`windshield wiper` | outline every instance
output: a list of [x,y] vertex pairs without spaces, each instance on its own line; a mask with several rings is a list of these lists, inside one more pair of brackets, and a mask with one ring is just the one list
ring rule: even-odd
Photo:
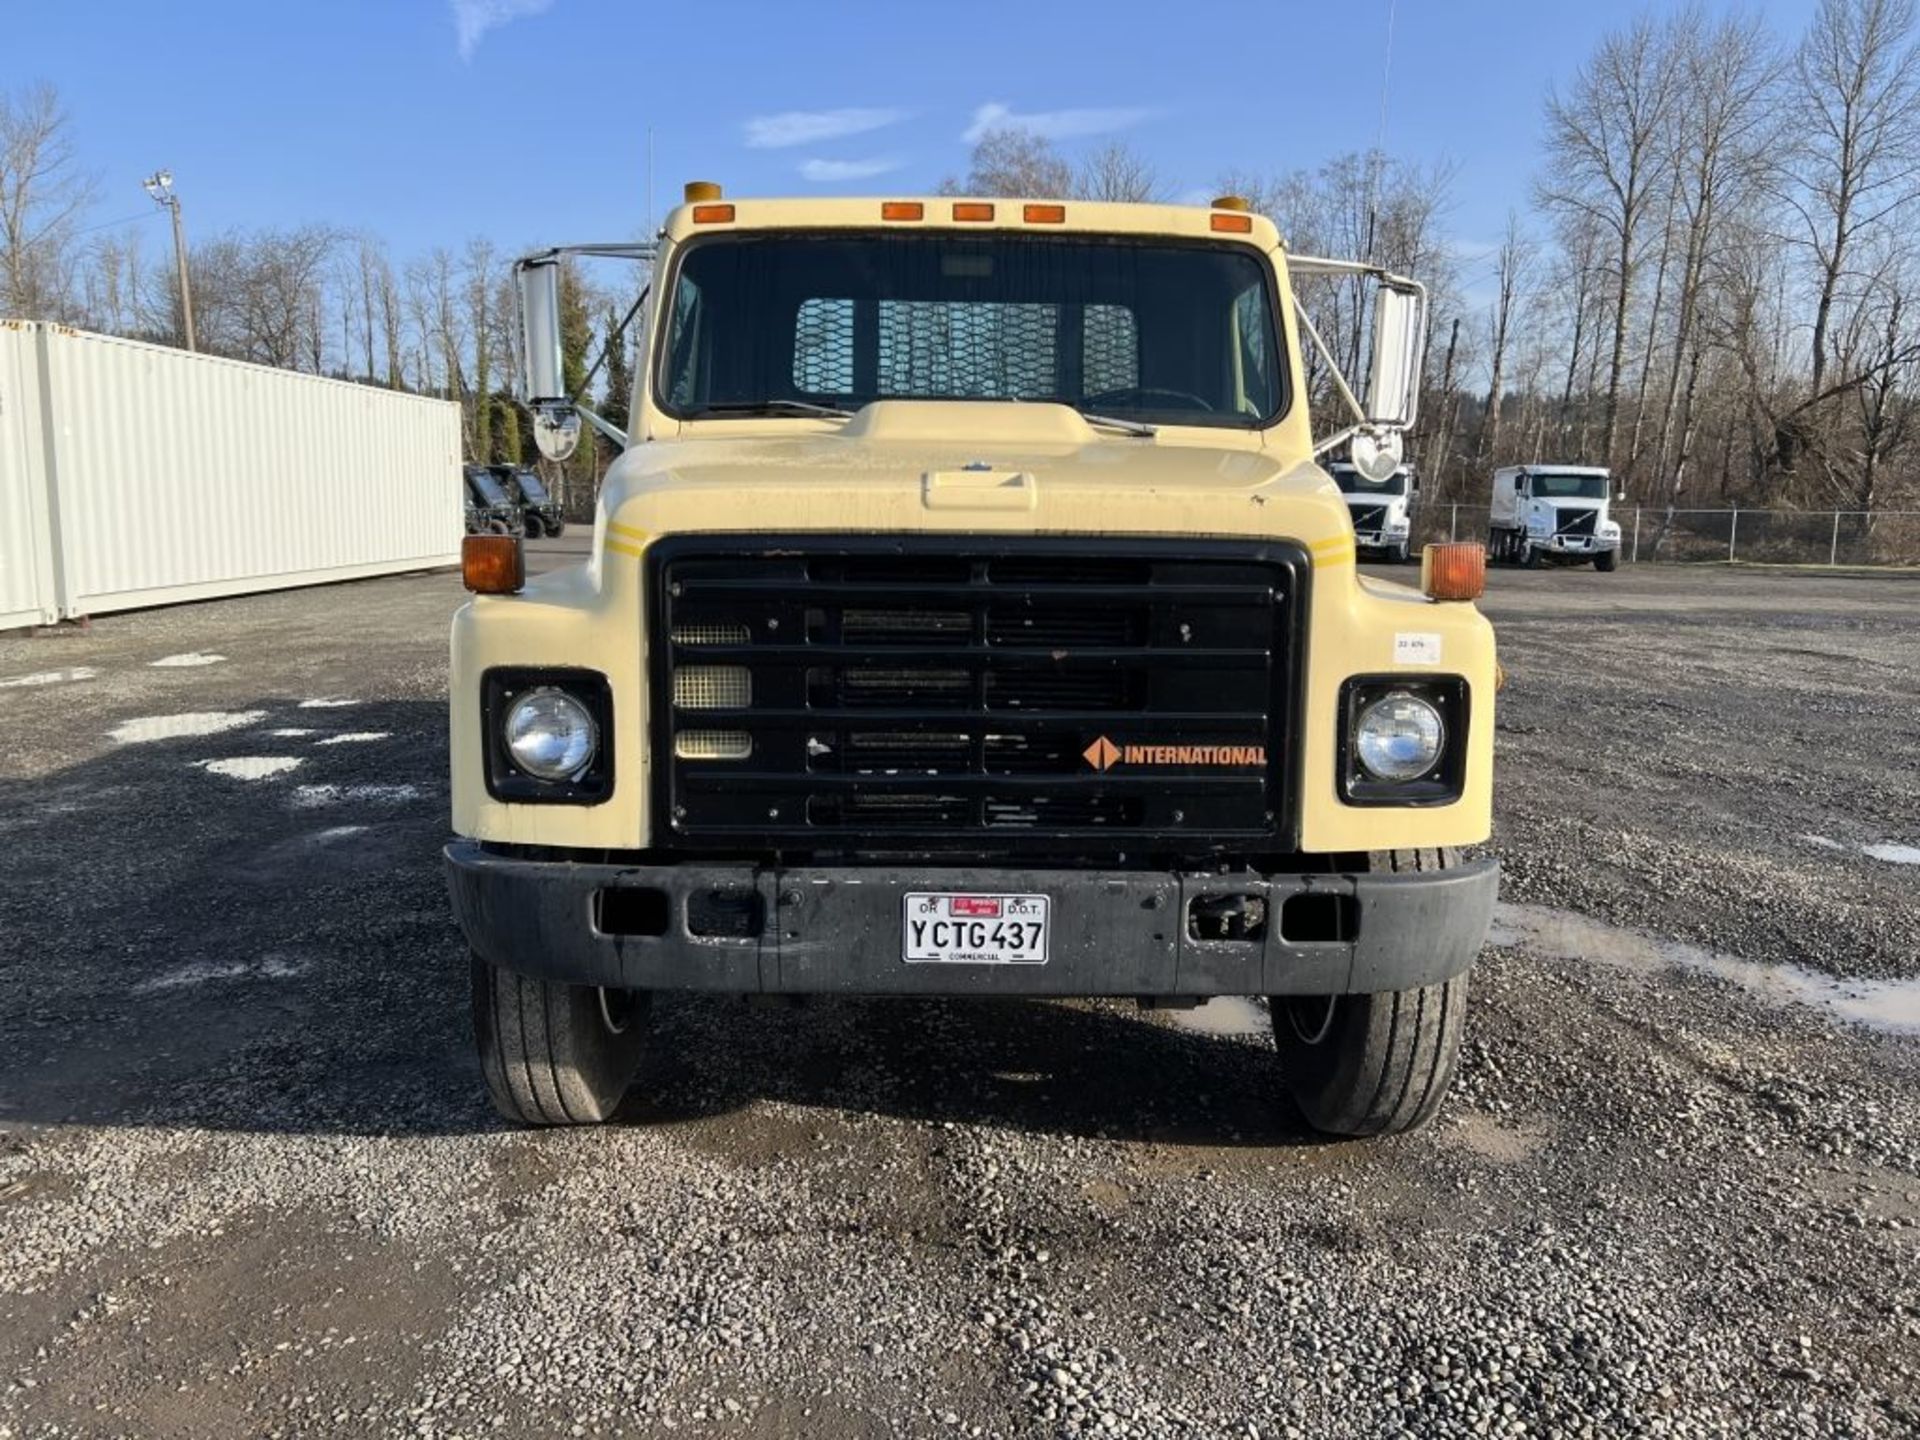
[[1078,411],[1082,419],[1090,425],[1112,429],[1126,434],[1145,438],[1157,435],[1157,426],[1148,423],[1090,413],[1086,411]]
[[772,398],[763,400],[711,402],[690,411],[687,418],[700,418],[711,415],[792,415],[828,418],[848,418],[852,412],[841,408],[782,398]]

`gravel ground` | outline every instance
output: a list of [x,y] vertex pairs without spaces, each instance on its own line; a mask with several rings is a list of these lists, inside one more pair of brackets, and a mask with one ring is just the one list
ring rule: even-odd
[[443,645],[454,580],[421,576],[103,619],[90,629],[0,643],[0,1436],[538,1435],[1910,1435],[1920,1426],[1920,872],[1902,847],[1920,847],[1920,580],[1646,569],[1498,574],[1490,600],[1511,678],[1501,709],[1498,838],[1511,901],[1479,972],[1461,1081],[1433,1127],[1392,1141],[1328,1145],[1309,1136],[1280,1094],[1259,1008],[1222,1001],[1180,1019],[1092,1004],[839,1002],[777,1012],[694,998],[666,1001],[630,1123],[590,1133],[510,1133],[485,1110],[465,1028],[465,971],[436,865],[445,826]]

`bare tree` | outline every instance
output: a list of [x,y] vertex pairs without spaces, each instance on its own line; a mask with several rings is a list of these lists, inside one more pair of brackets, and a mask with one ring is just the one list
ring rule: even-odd
[[1670,112],[1677,96],[1676,69],[1665,35],[1652,21],[1642,18],[1605,37],[1592,58],[1580,69],[1567,95],[1551,94],[1547,103],[1548,172],[1539,185],[1540,200],[1549,210],[1583,216],[1602,228],[1609,239],[1612,327],[1604,415],[1604,451],[1611,463],[1618,430],[1620,401],[1636,283],[1647,246],[1648,213],[1667,190],[1671,156],[1665,142]]
[[1496,460],[1500,438],[1507,355],[1513,336],[1517,304],[1530,279],[1536,252],[1535,243],[1527,236],[1516,212],[1509,211],[1505,235],[1495,260],[1495,293],[1490,316],[1491,374],[1485,415],[1476,451],[1477,461]]
[[1073,184],[1074,197],[1099,201],[1128,202],[1150,202],[1162,199],[1162,187],[1155,171],[1147,160],[1124,141],[1113,141],[1083,158]]
[[16,98],[0,95],[0,314],[31,318],[62,318],[66,300],[71,247],[79,216],[92,198],[92,183],[78,172],[69,136],[67,116],[52,86],[38,85]]
[[1833,310],[1847,281],[1850,253],[1864,235],[1916,204],[1916,175],[1920,175],[1920,52],[1914,47],[1915,0],[1824,0],[1795,60],[1793,134],[1800,138],[1781,193],[1800,223],[1799,243],[1811,251],[1817,273],[1808,391],[1820,394],[1828,373]]
[[988,131],[975,144],[965,180],[948,179],[942,182],[939,193],[1038,198],[1069,198],[1075,188],[1072,168],[1045,138],[1021,127]]

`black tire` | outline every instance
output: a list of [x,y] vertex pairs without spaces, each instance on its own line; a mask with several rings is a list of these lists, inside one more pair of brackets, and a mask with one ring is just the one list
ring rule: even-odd
[[563,521],[550,521],[545,521],[546,533],[549,537],[557,538],[563,535],[566,527]]
[[540,538],[544,532],[541,520],[536,515],[528,514],[523,521],[525,538],[530,540]]
[[1609,550],[1598,553],[1595,559],[1595,567],[1598,572],[1614,572],[1618,565],[1618,550]]
[[[1437,1112],[1450,1086],[1462,1038],[1468,994],[1467,973],[1445,982],[1420,988],[1374,994],[1270,998],[1270,1011],[1285,1084],[1309,1123],[1320,1132],[1344,1136],[1371,1136],[1404,1132],[1425,1123]],[[1444,869],[1459,864],[1457,852],[1445,848],[1372,853],[1372,869],[1394,871]]]
[[1523,568],[1532,569],[1539,569],[1543,562],[1543,556],[1540,548],[1524,541],[1520,541],[1521,549],[1520,563]]
[[486,522],[485,533],[496,535],[504,535],[512,533],[508,524],[504,519],[494,518]]
[[489,1097],[498,1113],[509,1121],[534,1127],[605,1122],[616,1111],[642,1059],[651,996],[645,992],[613,991],[530,978],[492,965],[476,956],[471,958],[472,1010],[476,1044]]
[[1408,563],[1410,558],[1410,541],[1401,541],[1390,554],[1391,564],[1404,565]]

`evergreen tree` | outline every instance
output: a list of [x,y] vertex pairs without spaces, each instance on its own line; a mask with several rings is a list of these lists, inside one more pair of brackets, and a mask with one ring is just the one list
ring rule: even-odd
[[624,431],[629,428],[629,406],[633,377],[628,337],[616,333],[620,318],[610,306],[606,314],[604,341],[608,354],[605,370],[605,396],[599,411],[614,426]]

